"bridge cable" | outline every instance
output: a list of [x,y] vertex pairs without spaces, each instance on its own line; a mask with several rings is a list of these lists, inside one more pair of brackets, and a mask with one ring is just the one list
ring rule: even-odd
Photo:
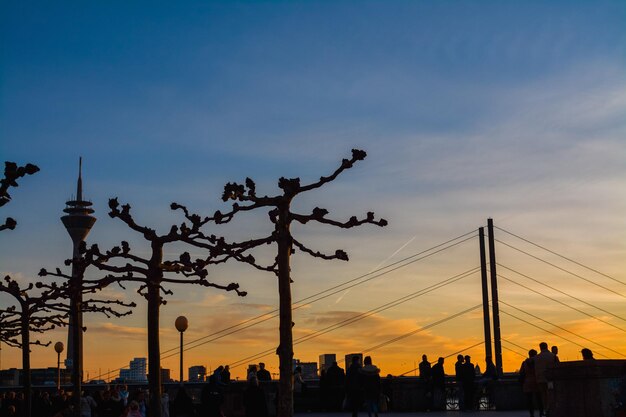
[[[501,339],[501,340],[518,348],[525,352],[527,351],[527,348],[524,347],[520,345],[506,339],[502,338]],[[527,356],[523,355],[524,356],[526,357]]]
[[626,332],[625,330],[609,322],[591,314],[572,306],[557,299],[549,296],[533,289],[509,278],[499,273],[498,276],[506,281],[510,282],[546,298],[570,309],[578,312],[588,317],[608,325],[622,332]]
[[497,239],[494,240],[501,244],[524,254],[532,258],[549,265],[557,269],[576,277],[589,283],[619,296],[626,299],[626,296],[616,291],[595,282],[589,279],[568,270],[527,252],[512,245],[506,243]]
[[482,302],[476,305],[465,310],[459,312],[440,320],[427,325],[420,328],[396,337],[379,344],[366,349],[363,352],[365,353],[376,350],[383,347],[421,332],[453,319],[457,318],[467,313],[482,307]]
[[[581,344],[567,338],[552,331],[543,328],[537,325],[532,323],[529,321],[514,315],[506,311],[507,310],[500,309],[500,313],[503,313],[507,315],[525,323],[529,325],[566,341],[582,348],[586,347]],[[555,327],[559,327],[552,323],[541,319],[543,321]],[[597,353],[601,357],[608,358],[605,354]]]
[[553,290],[554,291],[571,298],[582,303],[586,305],[594,308],[614,317],[623,321],[626,321],[626,318],[622,317],[611,312],[607,310],[585,301],[579,298],[558,289],[542,282],[539,280],[531,277],[513,269],[501,264],[497,263],[497,265],[524,277],[534,282],[544,286]]
[[519,239],[525,242],[535,246],[548,252],[559,257],[575,264],[600,275],[626,286],[626,282],[620,280],[610,276],[598,270],[583,264],[547,248],[531,241],[518,235],[494,225],[495,228]]
[[506,302],[501,302],[505,305],[514,309],[518,311],[526,314],[536,319],[544,322],[564,331],[580,338],[603,348],[626,358],[626,354],[617,351],[613,349],[603,345],[595,341],[576,333],[566,329],[564,327],[551,323],[544,319],[533,314],[516,307]]
[[[505,346],[501,346],[502,348],[511,352],[524,358],[526,358],[526,356],[511,348],[509,348]],[[500,339],[503,341],[508,343],[510,343],[505,340],[504,339]]]

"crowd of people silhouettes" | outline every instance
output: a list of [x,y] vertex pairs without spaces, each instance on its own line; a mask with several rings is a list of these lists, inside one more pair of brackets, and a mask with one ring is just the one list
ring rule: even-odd
[[[444,367],[445,358],[440,356],[432,366],[425,354],[417,367],[426,410],[444,410],[451,405],[451,392],[456,400],[453,404],[466,411],[478,410],[480,397],[489,397],[499,374],[490,356],[485,359],[485,371],[481,372],[479,365],[474,363],[469,355],[458,355],[454,367],[454,375],[449,377],[445,374]],[[386,391],[387,384],[381,384],[380,369],[374,365],[370,356],[364,357],[362,365],[360,356],[355,355],[345,372],[335,361],[329,368],[320,370],[319,389],[319,401],[323,410],[332,412],[347,411],[354,417],[364,408],[369,417],[378,417],[379,412],[387,411],[390,406],[391,392]],[[217,367],[202,386],[199,395],[197,385],[193,397],[187,387],[180,385],[171,401],[165,388],[162,398],[162,416],[167,417],[223,417],[224,393],[229,391],[231,381],[229,365]],[[558,348],[554,346],[549,350],[547,342],[540,342],[538,352],[534,349],[529,349],[528,356],[520,365],[519,380],[531,417],[538,411],[540,417],[549,416],[552,392],[547,370],[559,364]],[[150,417],[146,390],[138,389],[130,392],[126,385],[111,385],[89,392],[84,392],[81,398],[81,417]],[[249,367],[244,390],[239,399],[247,417],[268,417],[271,401],[267,384],[273,379],[263,362]],[[71,404],[68,394],[61,389],[53,394],[43,390],[34,397],[32,416],[43,417],[69,417]],[[0,417],[20,417],[24,397],[22,393],[11,391],[0,394]],[[307,396],[307,382],[303,377],[301,366],[295,366],[293,380],[295,404],[304,403]],[[581,352],[583,361],[594,361],[593,351],[585,347]]]

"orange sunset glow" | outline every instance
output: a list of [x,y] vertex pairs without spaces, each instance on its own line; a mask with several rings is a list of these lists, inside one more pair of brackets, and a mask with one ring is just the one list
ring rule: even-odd
[[[15,218],[16,228],[0,231],[0,273],[25,287],[36,282],[61,282],[54,270],[71,271],[65,261],[73,256],[72,241],[61,218],[89,207],[96,220],[84,241],[104,252],[125,242],[137,258],[152,259],[150,235],[189,230],[194,219],[212,219],[200,228],[207,238],[222,237],[228,242],[265,241],[222,263],[206,265],[208,286],[165,282],[159,321],[161,364],[178,381],[180,335],[174,325],[177,316],[186,316],[184,369],[200,364],[210,371],[229,364],[233,378],[244,379],[249,364],[265,363],[275,379],[278,375],[279,301],[276,267],[280,219],[289,219],[294,252],[290,255],[294,358],[317,363],[321,354],[334,354],[343,369],[345,354],[369,354],[383,375],[414,375],[423,354],[433,363],[445,356],[445,373],[453,375],[456,354],[468,355],[484,370],[486,357],[479,230],[484,227],[491,341],[494,345],[492,273],[496,274],[503,370],[512,373],[541,341],[559,347],[560,361],[580,360],[582,347],[591,349],[597,359],[626,359],[626,25],[626,2],[444,2],[400,1],[174,2],[59,2],[4,2],[0,7],[0,148],[2,160],[36,164],[41,171],[19,179],[0,213],[0,223]],[[117,318],[89,312],[84,314],[84,380],[114,380],[133,358],[148,358],[148,305],[137,281],[110,285],[91,296],[137,304],[130,315]],[[162,245],[163,258],[154,263],[179,280],[172,264],[204,260],[211,251],[183,240]],[[31,346],[31,368],[57,367],[56,341],[68,344],[67,326],[30,336],[50,346]],[[0,342],[0,370],[22,367],[21,349]],[[292,200],[288,215],[274,202],[295,189],[307,189]],[[86,280],[100,279],[111,272],[91,265],[83,274]],[[14,297],[0,291],[0,310],[16,305]],[[488,218],[493,220],[495,257],[489,255]],[[244,197],[273,203],[248,210]],[[122,268],[130,260],[117,258],[110,262]],[[122,219],[130,211],[134,225]]]

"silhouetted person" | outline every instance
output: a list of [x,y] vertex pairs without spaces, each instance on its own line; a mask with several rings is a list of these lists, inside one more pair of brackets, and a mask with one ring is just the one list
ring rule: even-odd
[[81,417],[91,417],[97,407],[97,403],[91,395],[91,393],[83,392],[80,401],[80,413]]
[[581,351],[582,356],[583,360],[595,360],[595,359],[591,350],[587,348],[583,348]]
[[534,358],[535,366],[535,373],[539,392],[544,412],[549,415],[548,388],[548,382],[546,376],[546,371],[549,367],[553,367],[555,363],[554,355],[548,349],[548,344],[545,342],[541,342],[539,346],[540,350],[539,354]]
[[329,391],[328,380],[326,374],[326,369],[322,368],[319,375],[319,397],[322,407],[323,411],[330,411]]
[[129,404],[127,412],[126,417],[144,417],[140,411],[140,406],[138,402],[134,400],[131,400]]
[[[222,373],[224,369],[224,366],[220,365],[215,370],[212,375],[217,386],[222,386],[227,385],[223,382],[222,377]],[[229,374],[229,379],[230,377],[230,372]]]
[[364,359],[364,366],[359,371],[364,393],[364,397],[367,408],[368,417],[372,417],[372,412],[375,417],[378,417],[378,404],[380,397],[381,388],[380,377],[380,370],[372,364],[372,360],[370,356],[366,356]]
[[170,417],[170,401],[169,394],[166,388],[162,386],[161,395],[161,409],[162,417]]
[[225,365],[221,373],[221,380],[223,384],[227,385],[229,384],[231,379],[231,375],[229,369],[229,365]]
[[475,378],[475,368],[473,363],[471,363],[471,358],[468,354],[464,358],[462,377],[462,382],[464,394],[464,404],[465,410],[476,410],[474,386]]
[[127,385],[121,385],[118,390],[119,396],[125,408],[128,404],[130,393],[128,389]]
[[219,390],[213,378],[209,378],[209,383],[204,385],[201,392],[201,403],[202,417],[222,417],[223,415],[221,410],[221,406],[223,402],[223,395]]
[[191,398],[188,394],[185,388],[181,386],[178,391],[174,400],[171,405],[171,417],[192,417],[196,416],[195,409],[193,402]]
[[483,388],[487,398],[491,401],[493,389],[494,388],[495,382],[498,378],[498,374],[497,369],[491,357],[492,356],[486,356],[486,364],[485,371],[480,377],[479,384],[479,390],[483,390]]
[[422,357],[422,362],[420,362],[419,367],[419,374],[421,380],[426,382],[430,380],[432,376],[431,370],[431,365],[427,358],[427,355],[424,354]]
[[256,373],[256,375],[258,382],[269,381],[271,381],[271,375],[269,371],[265,369],[265,363],[261,362],[259,364],[259,369]]
[[352,363],[346,373],[346,382],[345,387],[348,404],[353,417],[357,417],[359,409],[363,402],[363,390],[359,371],[361,367],[358,356],[352,356]]
[[21,411],[19,402],[16,394],[14,391],[10,391],[6,393],[5,397],[2,402],[1,406],[0,411],[3,415],[9,415],[9,410],[12,406],[14,410],[14,415],[18,415]]
[[426,408],[429,409],[432,407],[433,396],[432,389],[432,372],[431,365],[427,358],[427,355],[423,354],[422,357],[422,361],[419,365],[419,375],[421,380],[425,395],[426,401]]
[[534,417],[534,409],[536,404],[539,411],[539,416],[543,415],[543,409],[542,404],[539,398],[538,387],[536,379],[534,358],[536,357],[538,351],[531,349],[528,353],[528,358],[521,363],[520,370],[520,381],[522,384],[523,391],[526,397],[527,405],[530,415],[530,417]]
[[345,373],[343,369],[338,366],[337,362],[333,362],[333,364],[327,369],[325,377],[329,393],[329,409],[332,411],[341,411],[344,395]]
[[64,390],[60,390],[52,397],[52,416],[60,413],[62,414],[70,407],[70,402],[67,395]]
[[460,410],[464,410],[465,406],[464,405],[463,377],[464,369],[464,359],[463,355],[459,354],[455,363],[455,381],[457,392],[457,397]]
[[98,408],[98,417],[119,417],[122,413],[123,409],[123,405],[120,401],[116,401],[112,398],[111,391],[108,390],[104,391],[101,405]]
[[560,361],[559,357],[558,356],[558,348],[557,346],[553,346],[551,347],[551,351],[553,354],[555,359],[555,363],[559,363]]
[[300,366],[296,366],[293,373],[293,380],[294,394],[303,395],[306,389],[306,385],[303,378],[302,373],[302,369]]
[[444,357],[439,357],[437,363],[432,366],[431,370],[432,376],[433,398],[433,410],[445,410],[445,382],[444,361]]
[[257,365],[250,365],[248,369],[247,378],[248,380],[254,377],[258,379],[257,374]]
[[246,389],[243,396],[243,402],[245,410],[245,417],[267,417],[268,413],[265,398],[265,393],[259,383],[258,379],[253,377],[248,380]]
[[[49,417],[52,413],[52,404],[48,392],[43,391],[33,396],[33,401],[32,416],[40,416]],[[0,398],[0,405],[2,401]],[[1,410],[0,413],[1,416]]]
[[492,360],[491,356],[487,356],[486,359],[486,369],[482,376],[483,379],[488,380],[494,380],[498,379],[498,375],[496,367]]
[[300,408],[295,407],[302,407],[304,403],[302,400],[297,400],[304,397],[306,393],[307,387],[302,375],[302,369],[300,366],[296,366],[293,372],[292,379],[293,392],[294,400],[294,411],[301,411]]

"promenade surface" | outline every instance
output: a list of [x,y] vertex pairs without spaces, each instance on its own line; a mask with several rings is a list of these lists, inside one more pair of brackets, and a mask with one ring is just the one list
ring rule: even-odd
[[[450,411],[428,412],[392,412],[380,413],[378,417],[461,417],[467,416],[486,417],[529,417],[529,412],[524,410],[510,411],[490,411],[476,411],[472,412]],[[299,417],[351,417],[351,412],[335,413],[323,413],[313,412],[311,413],[302,412],[294,414]],[[367,417],[367,412],[360,412],[358,417]],[[538,417],[538,411],[534,414]]]

